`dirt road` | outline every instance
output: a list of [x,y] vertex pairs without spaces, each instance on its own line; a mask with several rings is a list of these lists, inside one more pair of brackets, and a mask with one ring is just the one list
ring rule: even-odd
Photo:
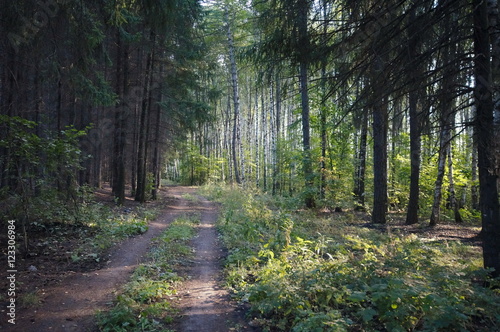
[[196,253],[195,262],[186,272],[189,277],[180,294],[180,306],[182,316],[174,327],[176,331],[218,332],[231,331],[251,331],[243,319],[243,314],[234,303],[230,301],[229,294],[220,286],[221,274],[221,260],[223,255],[214,225],[217,217],[217,205],[202,198],[188,201],[186,194],[195,195],[195,189],[188,187],[172,187],[168,189],[167,195],[173,198],[158,218],[149,224],[149,230],[144,234],[128,239],[115,249],[106,268],[88,273],[76,273],[63,280],[59,285],[45,289],[45,296],[41,307],[20,312],[15,326],[3,326],[4,331],[35,331],[39,332],[50,331],[64,332],[69,331],[97,331],[95,324],[95,311],[107,309],[120,289],[128,280],[135,267],[140,264],[150,248],[151,240],[167,228],[170,223],[180,215],[198,211],[201,217],[198,237],[192,242]]

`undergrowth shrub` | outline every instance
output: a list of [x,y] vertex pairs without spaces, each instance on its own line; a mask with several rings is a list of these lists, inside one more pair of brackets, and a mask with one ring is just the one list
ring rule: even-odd
[[[363,221],[356,222],[354,216],[346,213],[327,218],[316,217],[312,212],[292,212],[285,210],[268,208],[266,202],[269,198],[263,198],[253,192],[217,188],[217,196],[222,205],[221,216],[218,225],[230,254],[226,261],[226,282],[239,300],[250,304],[250,313],[265,331],[487,331],[500,330],[500,293],[497,288],[483,286],[488,274],[481,267],[481,253],[479,248],[457,242],[431,240],[402,233],[392,233],[365,227]],[[490,280],[490,285],[498,284],[497,280]]]

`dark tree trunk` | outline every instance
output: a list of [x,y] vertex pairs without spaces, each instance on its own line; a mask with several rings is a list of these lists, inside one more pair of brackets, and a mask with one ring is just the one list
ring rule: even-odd
[[309,52],[308,19],[308,4],[307,0],[298,0],[298,27],[299,45],[301,45],[299,64],[299,74],[301,101],[301,112],[303,143],[303,171],[305,179],[305,204],[307,208],[311,208],[315,207],[314,191],[312,191],[314,179],[314,176],[312,166],[310,140],[310,114],[308,88],[308,62]]
[[418,108],[418,97],[416,91],[411,91],[409,95],[410,137],[410,190],[407,214],[406,219],[406,224],[414,224],[418,223],[419,198],[420,188],[419,182],[420,178],[421,152],[421,137],[420,122]]
[[[160,165],[161,161],[161,133],[162,109],[160,105],[158,105],[155,107],[157,111],[156,115],[155,132],[155,143],[154,147],[152,164],[154,181],[152,191],[151,193],[153,201],[157,199],[157,192],[160,187],[161,175],[161,169]],[[158,100],[162,101],[161,100],[162,90],[163,86],[160,81],[158,91]],[[163,65],[160,65],[160,80],[163,75]]]
[[409,62],[412,66],[409,76],[414,85],[410,87],[408,99],[409,107],[410,147],[410,188],[409,199],[406,218],[406,225],[414,224],[418,223],[419,198],[420,190],[421,147],[421,129],[420,116],[418,108],[420,93],[420,82],[418,79],[420,72],[418,65],[418,58],[420,37],[419,28],[416,23],[416,1],[413,1],[409,17],[409,28],[408,51]]
[[373,116],[373,143],[374,153],[373,158],[374,168],[374,196],[372,216],[372,223],[385,224],[386,222],[386,217],[388,201],[387,192],[388,185],[387,162],[388,155],[387,150],[388,117],[387,106],[384,99],[374,103]]
[[120,97],[115,107],[115,111],[114,126],[115,130],[113,138],[113,154],[112,158],[113,164],[113,173],[112,190],[116,200],[117,200],[117,204],[122,205],[125,200],[125,159],[124,155],[125,141],[125,123],[124,108],[126,107],[124,99],[125,95],[123,89],[123,77],[125,73],[123,66],[123,64],[127,62],[127,58],[122,63],[124,49],[121,36],[119,30],[116,33],[117,44],[116,51],[116,94]]
[[475,89],[474,94],[476,109],[475,134],[477,135],[478,147],[478,167],[479,175],[480,207],[482,218],[483,257],[484,267],[495,269],[491,274],[495,277],[500,276],[500,212],[497,183],[498,177],[494,172],[495,161],[492,153],[493,137],[493,114],[494,108],[491,89],[492,84],[491,79],[490,46],[488,26],[487,5],[485,1],[479,0],[472,0],[474,25],[475,77]]
[[[146,202],[147,170],[147,150],[148,130],[151,96],[151,86],[152,74],[154,55],[154,51],[149,51],[147,57],[146,69],[145,74],[143,100],[142,100],[139,129],[138,142],[137,173],[137,182],[135,200],[141,202]],[[152,31],[150,40],[153,45],[154,43],[155,37]]]

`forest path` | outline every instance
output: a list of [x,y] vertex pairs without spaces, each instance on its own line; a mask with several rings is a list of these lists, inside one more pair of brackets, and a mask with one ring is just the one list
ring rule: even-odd
[[45,289],[45,296],[41,307],[19,312],[15,325],[7,326],[6,331],[27,331],[85,332],[98,330],[95,324],[95,314],[97,310],[106,310],[115,298],[116,294],[127,281],[134,270],[144,259],[150,248],[152,239],[160,235],[172,221],[181,215],[199,211],[201,218],[199,234],[193,241],[196,256],[193,264],[185,272],[189,277],[182,288],[179,305],[183,314],[175,325],[178,332],[189,331],[206,332],[247,331],[243,318],[243,313],[231,302],[228,292],[220,287],[221,275],[220,261],[223,256],[223,252],[218,240],[214,224],[217,218],[217,205],[201,197],[194,201],[187,198],[195,193],[195,187],[169,187],[166,195],[170,198],[166,207],[155,221],[149,223],[149,228],[146,233],[125,240],[112,251],[107,267],[87,273],[76,273],[64,279],[58,285]]
[[194,263],[185,272],[188,277],[178,295],[181,299],[179,306],[182,312],[182,316],[176,325],[175,330],[181,332],[214,332],[237,331],[256,331],[254,328],[245,323],[243,309],[239,308],[230,298],[228,291],[221,286],[222,278],[222,267],[221,262],[224,257],[224,252],[220,243],[215,226],[218,214],[218,209],[216,205],[202,197],[197,196],[197,207],[202,214],[197,237],[191,242],[195,252]]

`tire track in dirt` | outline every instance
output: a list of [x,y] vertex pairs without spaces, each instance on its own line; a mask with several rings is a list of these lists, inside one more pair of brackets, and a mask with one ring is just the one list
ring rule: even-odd
[[182,311],[182,317],[176,330],[182,332],[215,332],[238,331],[257,331],[245,322],[243,309],[231,300],[230,295],[227,290],[222,287],[222,261],[224,255],[215,226],[218,214],[217,205],[198,196],[200,203],[198,210],[201,214],[198,236],[194,239],[192,244],[195,251],[194,262],[187,271],[188,279],[184,284],[179,296],[181,300],[179,306]]
[[182,197],[183,193],[195,191],[187,187],[173,187],[168,189],[168,197],[174,197],[155,221],[149,223],[148,231],[141,235],[127,239],[115,248],[109,258],[110,262],[105,268],[87,273],[76,273],[64,279],[58,285],[45,288],[42,306],[18,311],[15,325],[0,326],[0,330],[11,331],[31,331],[42,332],[46,331],[65,332],[79,332],[98,331],[95,322],[95,314],[97,310],[105,310],[115,298],[116,294],[127,281],[137,265],[143,261],[150,248],[151,240],[161,234],[175,218],[183,214],[191,212],[194,208],[188,205],[188,200]]

